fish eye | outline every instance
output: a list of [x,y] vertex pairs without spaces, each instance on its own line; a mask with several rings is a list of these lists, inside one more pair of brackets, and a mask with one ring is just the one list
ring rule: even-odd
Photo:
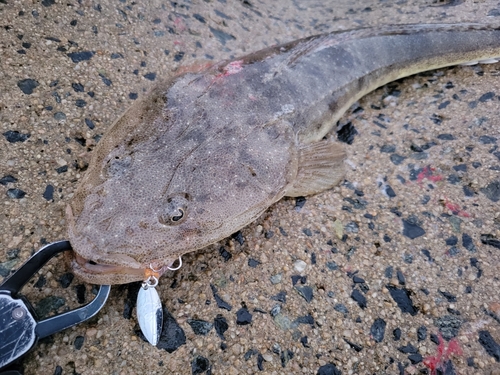
[[183,209],[179,208],[178,211],[179,211],[179,215],[173,216],[172,216],[171,220],[175,222],[179,221],[180,220],[184,217],[184,213]]
[[187,206],[188,200],[186,195],[181,195],[177,194],[167,198],[166,204],[161,210],[158,216],[158,219],[161,224],[170,226],[179,224],[185,220],[187,215]]

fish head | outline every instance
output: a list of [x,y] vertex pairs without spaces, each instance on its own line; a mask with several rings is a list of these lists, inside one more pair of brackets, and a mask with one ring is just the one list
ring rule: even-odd
[[84,281],[97,284],[116,284],[144,280],[152,269],[160,275],[183,254],[208,246],[234,233],[254,220],[273,203],[283,196],[284,188],[292,177],[293,136],[286,124],[275,124],[257,129],[249,129],[239,122],[221,123],[218,103],[215,107],[203,102],[191,102],[189,108],[162,87],[157,87],[142,101],[135,104],[111,127],[98,143],[87,171],[67,208],[68,232],[74,253],[70,263],[75,274]]

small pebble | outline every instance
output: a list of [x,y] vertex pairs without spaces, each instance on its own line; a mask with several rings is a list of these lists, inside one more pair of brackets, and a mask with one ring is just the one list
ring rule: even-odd
[[375,342],[379,343],[383,341],[385,333],[386,324],[385,320],[381,318],[377,318],[372,325],[370,331],[370,333]]
[[165,307],[163,310],[163,327],[157,347],[159,349],[165,349],[168,353],[172,353],[178,349],[178,348],[186,343],[186,337],[184,331],[180,326],[175,319]]
[[358,306],[363,309],[365,309],[367,306],[367,302],[366,298],[358,289],[354,289],[351,294],[351,298],[358,303]]
[[401,337],[402,332],[400,328],[395,328],[393,331],[393,332],[394,341],[398,341],[402,338]]
[[229,326],[226,319],[220,314],[218,314],[216,318],[214,320],[214,327],[217,334],[220,338],[220,339],[225,340],[224,332],[225,333],[229,327]]
[[203,320],[193,319],[188,319],[187,322],[191,327],[193,331],[196,335],[207,335],[213,327],[213,324],[209,322]]
[[313,291],[311,287],[307,286],[295,286],[294,289],[308,302],[310,302],[313,298]]
[[282,279],[282,274],[280,273],[281,274],[272,275],[270,278],[271,283],[274,285],[281,283]]
[[210,363],[208,359],[202,356],[197,355],[191,362],[191,371],[193,375],[206,373],[206,371],[210,369]]
[[38,87],[39,85],[38,81],[37,81],[33,79],[24,79],[17,82],[17,85],[22,92],[27,95],[31,95],[33,93],[34,89]]
[[305,262],[301,260],[296,260],[294,263],[294,268],[297,272],[301,273],[305,270],[307,266],[306,262]]
[[248,310],[247,308],[243,307],[237,311],[236,316],[237,314],[236,324],[239,325],[247,325],[251,323],[252,321],[252,315]]
[[76,350],[80,350],[82,347],[84,343],[85,339],[83,336],[77,336],[74,341],[74,346]]
[[8,189],[6,193],[9,198],[16,199],[22,199],[26,194],[23,190],[16,188],[12,189]]

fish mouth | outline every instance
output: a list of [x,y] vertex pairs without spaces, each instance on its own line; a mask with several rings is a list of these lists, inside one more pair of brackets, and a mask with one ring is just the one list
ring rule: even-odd
[[148,277],[147,272],[147,267],[126,254],[118,254],[102,255],[97,257],[87,258],[79,253],[78,249],[85,249],[84,254],[100,254],[95,245],[87,238],[81,235],[75,234],[75,221],[71,207],[68,203],[66,207],[66,214],[68,221],[68,232],[72,246],[74,251],[65,253],[66,260],[75,275],[83,281],[93,284],[107,285],[112,284],[123,284],[138,281],[143,281]]
[[146,280],[150,277],[158,278],[164,274],[175,261],[167,259],[153,259],[147,262],[147,258],[140,261],[129,255],[131,253],[130,249],[120,249],[123,251],[105,252],[98,248],[89,238],[84,235],[75,233],[75,222],[71,208],[68,204],[66,211],[69,225],[68,228],[69,239],[74,251],[65,253],[65,259],[75,275],[84,282],[101,285],[120,284]]
[[144,268],[125,267],[123,266],[111,264],[102,263],[98,263],[92,260],[84,258],[75,252],[74,257],[75,261],[81,269],[89,273],[94,274],[107,274],[126,273],[135,274],[139,276],[144,276]]
[[145,266],[137,262],[138,267],[131,267],[120,265],[105,263],[97,263],[80,255],[74,251],[68,253],[70,266],[76,276],[86,282],[93,284],[107,285],[118,284],[122,284],[139,281],[145,281],[152,277],[158,279],[168,270],[176,271],[183,264],[179,258],[179,264],[177,268],[171,268],[175,261],[168,261],[166,264],[155,269],[154,266],[160,264],[160,262],[153,262],[147,266]]
[[74,251],[70,256],[69,264],[75,275],[84,281],[93,284],[109,285],[110,284],[121,284],[145,280],[148,276],[148,267],[143,267],[141,264],[140,267],[131,267],[120,265],[106,263],[96,262],[90,259],[85,258]]

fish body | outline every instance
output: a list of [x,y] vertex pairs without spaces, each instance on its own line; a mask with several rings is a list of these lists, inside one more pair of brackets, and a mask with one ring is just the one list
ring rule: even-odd
[[145,270],[159,270],[160,274],[181,255],[204,247],[225,238],[253,221],[281,197],[313,194],[335,186],[343,177],[344,147],[327,135],[347,109],[362,96],[388,82],[423,71],[464,63],[493,59],[500,56],[500,26],[469,24],[406,25],[345,31],[310,37],[282,45],[268,48],[232,61],[224,61],[199,72],[188,72],[157,84],[148,95],[136,103],[117,120],[102,138],[94,151],[91,163],[67,209],[69,238],[75,251],[71,264],[75,273],[85,281],[100,284],[117,284],[145,279]]

